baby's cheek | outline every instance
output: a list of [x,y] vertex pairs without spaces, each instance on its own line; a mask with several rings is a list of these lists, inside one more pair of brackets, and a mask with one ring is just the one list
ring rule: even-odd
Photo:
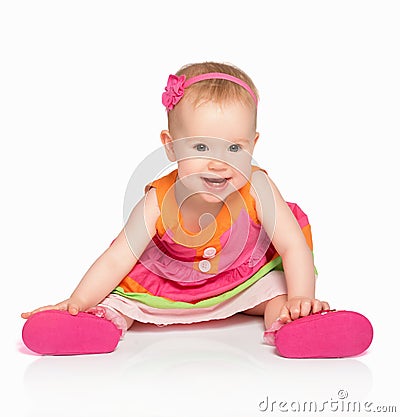
[[252,159],[251,155],[246,152],[241,151],[238,154],[232,153],[226,157],[226,162],[235,172],[237,177],[242,177],[243,181],[247,182],[250,178],[252,170],[252,166],[251,165]]

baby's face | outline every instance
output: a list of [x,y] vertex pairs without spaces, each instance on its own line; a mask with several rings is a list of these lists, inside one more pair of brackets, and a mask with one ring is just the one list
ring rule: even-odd
[[196,108],[189,102],[182,102],[176,110],[178,112],[170,131],[171,136],[169,158],[178,162],[178,176],[181,188],[184,187],[188,193],[200,194],[206,202],[219,202],[224,200],[228,195],[244,186],[250,178],[252,155],[258,136],[256,131],[254,110],[238,102],[227,103],[222,105],[211,102],[204,103]]

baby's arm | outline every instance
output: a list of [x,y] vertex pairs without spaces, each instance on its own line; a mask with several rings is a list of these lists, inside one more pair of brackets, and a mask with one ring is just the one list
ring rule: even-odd
[[72,314],[76,314],[80,311],[84,311],[96,305],[106,297],[122,280],[131,270],[146,247],[156,233],[155,225],[160,213],[159,211],[155,189],[150,189],[146,194],[133,209],[126,224],[112,244],[92,265],[85,274],[71,296],[67,299],[58,304],[42,307],[26,313],[22,313],[22,318],[27,318],[36,312],[51,309],[67,310]]
[[300,227],[296,219],[274,183],[263,171],[255,171],[252,177],[253,192],[255,197],[258,219],[262,224],[277,251],[281,257],[286,279],[288,300],[281,312],[281,319],[285,321],[307,315],[311,312],[316,312],[329,307],[328,303],[323,303],[315,299],[315,276],[313,256]]

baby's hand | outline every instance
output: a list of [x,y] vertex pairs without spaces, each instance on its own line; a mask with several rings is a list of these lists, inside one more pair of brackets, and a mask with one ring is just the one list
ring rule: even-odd
[[32,311],[23,313],[21,315],[22,318],[27,319],[32,315],[36,313],[41,311],[52,310],[61,310],[68,311],[70,314],[75,315],[81,310],[77,303],[70,299],[61,302],[55,305],[50,305],[38,308]]
[[301,317],[307,316],[312,313],[316,313],[322,310],[329,310],[330,308],[329,303],[315,299],[304,297],[293,297],[286,302],[281,309],[280,314],[280,320],[285,323],[295,320]]

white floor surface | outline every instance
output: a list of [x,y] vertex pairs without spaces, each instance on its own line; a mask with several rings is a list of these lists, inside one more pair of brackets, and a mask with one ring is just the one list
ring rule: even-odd
[[[399,371],[399,360],[393,361],[393,367],[384,366],[387,360],[377,346],[391,346],[385,342],[384,329],[378,324],[375,328],[375,337],[379,337],[379,343],[373,343],[367,353],[356,358],[301,360],[286,359],[277,355],[274,348],[262,344],[263,323],[261,318],[239,315],[225,320],[191,325],[178,325],[163,327],[138,323],[127,334],[114,353],[105,355],[55,357],[34,355],[23,346],[20,339],[20,331],[23,321],[14,326],[15,343],[9,355],[1,355],[5,359],[4,370],[8,364],[4,405],[10,411],[2,415],[32,417],[70,417],[141,416],[146,417],[215,416],[310,415],[369,415],[383,406],[393,416],[393,405],[399,411],[397,388],[388,382],[392,374]],[[396,348],[392,345],[393,355]]]

